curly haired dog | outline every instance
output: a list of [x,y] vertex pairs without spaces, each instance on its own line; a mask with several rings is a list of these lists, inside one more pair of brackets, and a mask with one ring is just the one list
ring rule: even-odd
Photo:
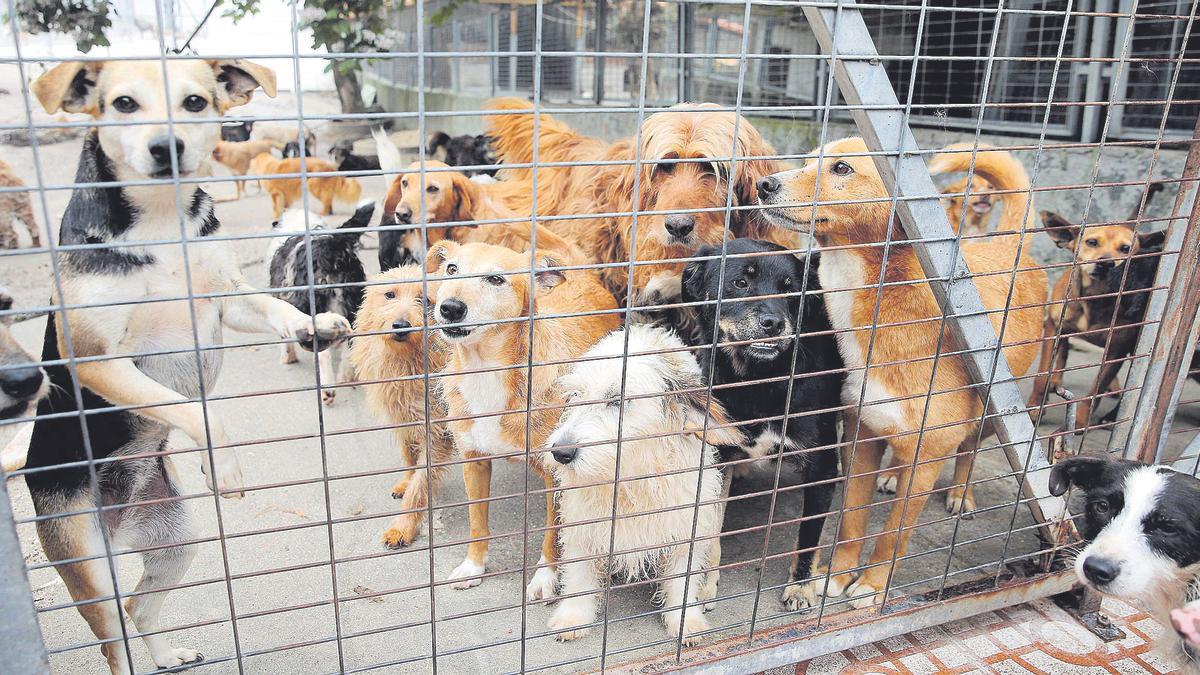
[[[782,227],[813,231],[822,249],[819,278],[848,374],[842,394],[846,428],[858,442],[843,448],[843,469],[848,477],[844,498],[845,515],[841,522],[827,590],[831,598],[847,593],[858,608],[879,602],[892,574],[894,556],[903,557],[915,524],[941,470],[943,461],[957,454],[972,457],[983,405],[959,355],[942,355],[937,359],[942,314],[911,244],[891,244],[884,278],[883,250],[875,245],[890,238],[889,194],[862,138],[848,138],[829,143],[802,168],[768,177],[759,183],[759,195],[769,217]],[[1018,237],[1010,234],[962,243],[961,250],[1000,338],[1013,375],[1022,376],[1035,361],[1048,283],[1045,274],[1023,246],[1018,260]],[[864,546],[872,491],[888,443],[900,467],[897,499],[865,569],[856,580],[852,575]],[[1029,179],[1020,163],[1007,152],[975,153],[975,171],[1000,189],[1028,189]],[[1000,230],[1011,231],[1030,226],[1029,193],[1006,196]],[[939,154],[930,168],[937,172],[965,171],[971,162],[972,151]],[[956,475],[958,495],[967,480]],[[1012,310],[1004,313],[1011,292]],[[872,366],[865,362],[870,347]]]
[[[426,430],[426,406],[434,420],[445,418],[445,405],[436,392],[428,391],[420,375],[442,369],[445,359],[445,346],[431,334],[422,334],[421,329],[427,325],[427,303],[422,290],[422,269],[415,265],[406,265],[389,270],[371,278],[355,323],[349,358],[365,388],[368,408],[376,420],[391,425],[406,470],[393,488],[392,496],[402,500],[402,513],[394,518],[383,535],[383,543],[391,549],[409,545],[419,532],[431,495],[445,473],[444,464],[454,456],[453,442],[444,423],[431,424]],[[432,470],[426,471],[426,449]]]
[[[754,205],[754,185],[761,178],[784,169],[780,162],[763,158],[776,153],[748,120],[711,103],[684,103],[650,116],[642,123],[640,149],[634,137],[611,143],[581,135],[549,115],[540,115],[537,127],[538,162],[586,161],[618,162],[597,166],[540,167],[537,172],[537,207],[540,215],[577,215],[638,212],[636,238],[633,215],[547,220],[544,225],[578,245],[593,260],[605,262],[627,261],[634,255],[633,294],[637,306],[656,304],[679,297],[679,278],[686,260],[703,245],[719,244],[725,234],[726,204],[732,188],[732,207]],[[504,114],[488,117],[488,133],[499,157],[506,164],[530,163],[533,159],[534,126],[531,114]],[[796,249],[796,236],[769,226],[756,209],[729,211],[729,230],[732,236],[772,240]],[[625,267],[602,269],[602,282],[619,299],[626,298],[629,275]],[[496,111],[529,111],[530,103],[516,99],[498,99],[491,104]],[[505,169],[509,179],[528,185],[533,179],[532,169]],[[736,151],[736,167],[729,161]],[[679,210],[691,213],[660,213]]]

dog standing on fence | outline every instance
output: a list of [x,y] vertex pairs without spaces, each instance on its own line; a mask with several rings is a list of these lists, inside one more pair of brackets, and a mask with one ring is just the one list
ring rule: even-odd
[[[160,184],[76,188],[62,219],[59,241],[64,245],[101,244],[105,247],[60,252],[63,293],[52,302],[72,306],[55,314],[47,324],[42,361],[71,357],[82,361],[47,368],[54,391],[39,404],[38,417],[79,410],[74,393],[77,375],[86,417],[87,441],[76,414],[36,420],[29,452],[27,482],[39,520],[37,529],[44,551],[55,566],[95,635],[114,675],[131,672],[122,635],[122,615],[115,603],[105,547],[140,549],[145,573],[124,607],[158,668],[174,668],[204,658],[196,650],[175,648],[160,631],[159,614],[167,590],[180,582],[195,555],[194,532],[171,462],[163,456],[171,430],[179,429],[206,452],[201,463],[208,485],[226,498],[243,495],[241,472],[220,418],[193,399],[212,389],[221,368],[221,351],[200,348],[219,346],[223,329],[269,333],[287,340],[330,342],[350,333],[345,318],[327,313],[310,318],[282,300],[251,291],[231,250],[215,243],[188,247],[186,262],[182,246],[145,246],[142,242],[207,237],[219,229],[211,198],[196,185],[164,181]],[[273,97],[276,79],[272,70],[244,60],[173,60],[157,61],[63,62],[34,82],[31,88],[46,111],[83,112],[107,124],[91,131],[84,141],[75,182],[106,183],[191,176],[210,157],[219,137],[221,116],[227,109],[247,103],[258,87]],[[102,523],[96,507],[129,505],[106,513]],[[177,121],[212,123],[166,125],[168,113]],[[131,406],[136,410],[110,410],[110,406]]]

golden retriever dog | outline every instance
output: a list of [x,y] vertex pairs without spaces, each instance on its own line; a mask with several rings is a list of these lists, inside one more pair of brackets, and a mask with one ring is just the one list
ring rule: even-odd
[[[391,426],[406,470],[393,488],[392,497],[402,500],[403,512],[392,521],[383,535],[383,543],[391,549],[410,545],[419,532],[431,495],[445,472],[444,464],[455,456],[452,440],[444,423],[434,423],[426,430],[426,403],[434,421],[445,417],[445,406],[435,391],[427,391],[421,374],[439,370],[445,362],[445,349],[439,340],[421,330],[426,324],[426,303],[422,291],[422,269],[414,264],[388,270],[371,278],[355,322],[349,357],[366,391],[367,406],[376,420]],[[427,453],[430,470],[426,471]]]
[[[240,142],[218,141],[212,153],[213,159],[227,168],[236,176],[245,176],[250,169],[252,160],[260,154],[270,154],[271,150],[282,150],[283,146],[277,142],[272,140],[251,141]],[[227,197],[217,201],[231,201],[240,199],[244,194],[245,180],[236,180],[236,194],[233,198]]]
[[[754,205],[754,185],[761,178],[785,168],[777,161],[762,158],[776,153],[747,119],[708,103],[686,103],[649,116],[642,125],[640,149],[636,137],[610,143],[580,135],[565,124],[544,114],[538,119],[538,163],[564,161],[621,162],[614,165],[539,168],[537,174],[538,214],[548,216],[638,212],[636,237],[633,215],[547,220],[543,224],[579,246],[591,259],[603,262],[637,260],[633,272],[633,298],[638,306],[670,301],[679,296],[679,279],[687,258],[704,245],[720,244],[725,233],[726,205],[732,188],[732,207]],[[530,163],[533,159],[533,115],[509,114],[488,117],[488,134],[504,164]],[[731,211],[728,215],[730,236],[770,239],[795,249],[798,240],[793,234],[776,230],[753,209]],[[619,300],[626,296],[630,276],[626,267],[612,267],[601,271],[602,282]],[[529,102],[503,98],[491,104],[499,111],[530,110]],[[506,169],[510,178],[528,185],[534,178],[530,169]],[[693,211],[688,213],[660,213],[677,210]],[[736,167],[728,160],[736,152]]]
[[[948,220],[956,232],[960,232],[964,236],[985,234],[993,210],[995,199],[990,193],[994,188],[989,182],[978,175],[973,175],[970,181],[969,196],[967,187],[968,182],[965,177],[950,184],[943,190],[945,208]],[[964,200],[968,201],[965,213],[963,209]]]
[[[342,176],[312,176],[307,179],[309,194],[322,204],[321,215],[332,215],[335,202],[354,205],[361,195],[361,185],[356,179]],[[263,187],[271,195],[274,219],[279,219],[284,210],[301,201],[302,195],[300,176],[270,179],[260,178]],[[279,159],[268,153],[262,153],[253,158],[250,165],[250,175],[257,177],[278,174],[300,174],[302,158]],[[337,168],[331,162],[307,156],[304,160],[305,171],[309,173],[335,172]]]
[[[849,371],[842,394],[848,436],[858,442],[843,448],[843,469],[848,477],[844,495],[845,515],[840,524],[827,594],[832,598],[847,593],[857,608],[879,602],[891,576],[893,556],[903,557],[916,522],[942,468],[944,458],[973,456],[983,405],[959,356],[941,355],[934,370],[942,313],[911,245],[893,243],[888,250],[886,277],[882,268],[884,251],[877,244],[889,238],[890,196],[862,139],[849,137],[824,146],[821,161],[810,159],[803,168],[778,174],[760,181],[759,194],[768,216],[779,226],[805,231],[811,226],[822,249],[819,277],[841,353]],[[1047,290],[1046,276],[1024,246],[1017,259],[1018,237],[1011,234],[963,242],[961,249],[996,328],[1013,375],[1026,374],[1036,357]],[[886,445],[890,444],[899,467],[898,494],[883,531],[878,535],[867,568],[855,579],[849,570],[859,567],[873,490]],[[1025,169],[1009,153],[994,151],[975,154],[975,171],[1001,190],[1029,188]],[[1029,226],[1028,193],[1006,196],[1000,230],[1013,231]],[[971,163],[971,151],[940,154],[931,167],[936,172],[965,171]],[[967,475],[956,475],[952,496],[962,497]],[[864,362],[870,344],[872,365]],[[1010,291],[1012,310],[1004,314]],[[877,294],[881,294],[877,319],[875,313]],[[881,277],[892,283],[879,287]],[[821,202],[813,206],[819,190]]]
[[[544,257],[531,275],[529,255],[485,243],[458,244],[445,239],[430,248],[426,262],[429,273],[439,273],[433,317],[451,351],[442,374],[442,389],[456,447],[470,461],[462,467],[469,501],[470,541],[464,561],[450,574],[451,588],[465,589],[479,584],[486,569],[489,541],[488,516],[492,459],[526,459],[528,452],[542,447],[557,423],[565,399],[556,382],[569,363],[619,325],[615,299],[588,272],[556,272],[557,261]],[[525,589],[530,601],[554,596],[557,554],[555,526],[558,521],[552,478],[539,461],[528,462],[542,476],[546,490],[546,526],[539,568]],[[562,314],[586,314],[561,318],[538,318]]]
[[[440,240],[449,239],[459,243],[484,242],[520,251],[528,251],[533,244],[533,227],[528,210],[521,212],[509,206],[509,202],[519,202],[516,193],[527,193],[527,186],[520,183],[500,181],[489,183],[478,182],[440,161],[426,160],[423,185],[420,170],[420,161],[410,164],[407,171],[396,176],[390,185],[384,205],[383,223],[410,224],[421,220],[424,202],[425,239],[422,243],[422,231],[416,228],[385,237],[381,234],[381,246],[399,246],[398,254],[404,258],[420,258],[419,253]],[[539,223],[536,228],[537,252],[551,254],[563,264],[576,265],[592,262],[578,247]],[[471,221],[519,219],[523,222],[475,224]],[[458,223],[450,226],[434,227],[438,223]]]

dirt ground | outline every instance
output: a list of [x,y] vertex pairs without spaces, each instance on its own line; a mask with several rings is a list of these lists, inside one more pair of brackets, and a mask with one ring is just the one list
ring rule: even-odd
[[[312,359],[282,367],[275,347],[237,346],[263,338],[230,334],[224,369],[210,410],[223,418],[232,441],[249,443],[237,451],[251,492],[245,500],[216,502],[205,490],[196,454],[173,459],[191,500],[197,530],[206,541],[184,582],[197,585],[171,593],[164,608],[164,625],[179,627],[169,638],[178,645],[199,649],[209,658],[196,672],[237,673],[239,655],[247,672],[314,672],[382,666],[385,672],[428,672],[434,646],[441,672],[583,671],[611,665],[674,649],[654,613],[648,585],[613,592],[609,607],[612,628],[566,645],[541,636],[551,608],[538,603],[523,608],[521,566],[537,560],[537,541],[525,541],[524,526],[542,526],[540,497],[525,499],[525,485],[540,485],[520,464],[498,465],[492,495],[507,497],[493,506],[490,571],[507,572],[465,592],[438,585],[462,558],[467,529],[465,507],[446,506],[412,548],[387,553],[378,538],[398,504],[388,494],[400,461],[386,432],[360,430],[375,424],[362,406],[362,391],[344,389],[334,407],[322,408],[315,393]],[[896,584],[906,592],[939,587],[948,572],[950,584],[996,573],[1001,564],[1036,549],[1028,510],[1013,504],[1018,489],[1001,452],[984,451],[974,473],[981,510],[973,519],[948,518],[938,498],[930,500]],[[752,616],[760,627],[799,620],[777,600],[788,570],[786,558],[770,559],[763,569],[763,530],[729,535],[724,542],[724,561],[745,563],[722,576],[721,599],[709,616],[720,638],[747,633]],[[66,592],[54,571],[39,567],[29,577],[55,672],[105,673],[103,660],[92,639]],[[0,277],[23,306],[37,306],[47,300],[53,276],[45,253],[0,257]],[[79,148],[78,139],[40,147],[45,203],[53,227],[65,206]],[[226,234],[267,233],[271,219],[269,200],[256,193],[241,201],[216,206]],[[730,507],[724,529],[734,532],[766,524],[771,500],[761,496],[738,501]],[[265,284],[264,238],[234,243],[251,282]],[[0,155],[32,184],[37,182],[31,148],[0,145]],[[35,567],[45,561],[28,520],[18,526],[26,561]],[[17,324],[15,335],[31,350],[40,345],[44,318]],[[22,479],[7,483],[17,516],[26,520],[33,514]],[[795,524],[772,529],[766,551],[782,553],[795,541]],[[119,558],[121,589],[133,588],[141,567],[132,555]],[[739,495],[771,488],[774,471],[759,471],[738,486]],[[0,94],[0,115],[9,123],[25,114],[16,94]],[[438,503],[452,505],[465,500],[461,480],[450,478]],[[305,96],[305,111],[335,110],[336,102],[324,96]],[[294,102],[285,94],[248,112],[287,111]],[[796,518],[798,504],[780,498],[774,521]],[[383,197],[383,178],[364,179],[364,196]],[[140,671],[152,667],[143,645],[135,642],[132,653]],[[1179,413],[1180,425],[1200,424],[1200,409],[1186,408]],[[1067,384],[1083,391],[1092,371],[1072,372]],[[1062,424],[1061,408],[1047,414],[1044,432]],[[0,425],[0,445],[11,439],[18,425]],[[1096,360],[1092,353],[1072,353],[1072,364]],[[0,86],[17,93],[11,74],[0,78]],[[366,249],[362,259],[375,269],[375,250]],[[214,185],[213,194],[231,193],[232,184]],[[39,219],[45,224],[42,200],[34,200]]]

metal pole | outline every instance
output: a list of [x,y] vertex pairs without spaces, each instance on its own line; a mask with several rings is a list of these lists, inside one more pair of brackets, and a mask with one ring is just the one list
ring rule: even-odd
[[0,645],[4,645],[3,671],[15,673],[49,673],[48,658],[40,630],[32,595],[25,571],[22,553],[16,529],[5,479],[0,476],[0,575],[5,581],[0,587],[0,613],[4,618],[0,623]]
[[[873,156],[885,186],[897,197],[896,212],[930,283],[929,287],[946,316],[946,326],[963,351],[962,360],[973,381],[983,384],[993,381],[986,401],[991,422],[1013,469],[1024,476],[1022,489],[1035,520],[1042,524],[1057,520],[1065,512],[1063,499],[1051,496],[1048,487],[1049,464],[1024,405],[1024,401],[1003,354],[993,326],[940,203],[940,195],[920,154],[916,139],[903,118],[903,112],[862,16],[852,0],[845,0],[835,34],[833,30],[835,9],[804,6],[805,15],[824,52],[839,54],[833,66],[838,85],[870,150],[887,154]],[[1053,532],[1043,531],[1049,542],[1054,540]]]
[[[607,0],[597,0],[596,7],[596,40],[595,51],[600,52],[605,51],[607,44]],[[598,55],[595,59],[594,72],[594,84],[593,95],[595,104],[602,104],[604,93],[605,58]]]
[[[677,29],[678,33],[677,40],[678,48],[681,54],[691,53],[692,49],[692,9],[689,3],[684,2],[677,5],[678,10]],[[686,102],[691,100],[691,80],[692,76],[691,59],[682,58],[678,60],[677,97],[678,102]]]

